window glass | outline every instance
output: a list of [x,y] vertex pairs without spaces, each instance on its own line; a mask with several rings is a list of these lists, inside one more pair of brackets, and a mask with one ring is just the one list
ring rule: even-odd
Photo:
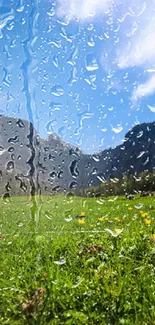
[[0,272],[0,324],[110,324],[153,324],[155,317],[154,305],[155,227],[154,215],[155,203],[155,120],[155,44],[154,40],[155,20],[155,0],[131,0],[0,0],[0,246],[2,270]]

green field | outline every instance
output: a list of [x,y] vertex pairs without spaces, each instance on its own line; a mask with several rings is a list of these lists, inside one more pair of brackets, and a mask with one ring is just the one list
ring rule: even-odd
[[[0,325],[20,325],[27,324],[44,325],[48,324],[57,325],[65,324],[76,325],[84,324],[93,325],[100,324],[111,325],[128,324],[151,325],[155,324],[155,199],[151,197],[137,198],[129,202],[124,198],[111,197],[105,199],[77,198],[58,196],[56,197],[44,197],[38,200],[37,213],[34,217],[31,199],[25,197],[13,198],[9,201],[0,201]],[[83,218],[76,218],[82,212],[86,213]]]

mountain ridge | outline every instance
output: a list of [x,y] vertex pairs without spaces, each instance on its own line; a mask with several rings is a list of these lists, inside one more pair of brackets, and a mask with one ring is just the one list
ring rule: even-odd
[[137,174],[146,170],[152,171],[155,167],[155,122],[143,123],[135,126],[126,133],[124,140],[120,145],[106,149],[97,153],[91,154],[86,154],[79,149],[65,142],[56,134],[50,134],[47,139],[41,139],[31,122],[21,119],[0,115],[0,172],[2,185],[0,191],[1,196],[7,192],[11,195],[27,195],[30,193],[31,181],[34,181],[36,193],[51,194],[60,191],[68,192],[69,191],[73,192],[78,188],[87,188],[90,186],[96,186],[110,178],[119,178],[124,175]]

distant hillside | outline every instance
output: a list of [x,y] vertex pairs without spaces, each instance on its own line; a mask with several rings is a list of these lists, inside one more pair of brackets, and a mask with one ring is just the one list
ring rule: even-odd
[[98,185],[103,181],[110,178],[119,178],[123,175],[136,174],[147,170],[152,171],[155,167],[155,122],[151,123],[144,123],[136,126],[126,134],[123,144],[103,151],[98,154],[90,155],[84,154],[83,152],[67,143],[63,142],[57,134],[52,134],[45,140],[41,139],[34,128],[32,124],[27,121],[16,118],[10,118],[0,115],[0,178],[1,182],[0,195],[7,193],[11,195],[24,195],[34,191],[44,194],[54,193],[62,190],[66,192],[72,191],[76,188],[86,188],[92,185],[94,186]]

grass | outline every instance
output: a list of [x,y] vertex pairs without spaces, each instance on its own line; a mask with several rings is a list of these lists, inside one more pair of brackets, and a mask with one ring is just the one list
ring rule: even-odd
[[[32,204],[31,200],[24,197],[12,198],[9,202],[0,200],[0,317],[0,324],[19,325],[29,324],[42,325],[50,324],[55,325],[67,324],[74,325],[86,324],[91,325],[101,324],[110,325],[128,324],[132,325],[155,325],[155,202],[153,197],[137,198],[132,201],[128,201],[122,197],[117,198],[113,197],[104,199],[66,198],[62,196],[56,197],[42,197],[42,202],[38,201],[38,214],[35,224],[30,212]],[[82,211],[86,215],[82,218],[76,218]]]

